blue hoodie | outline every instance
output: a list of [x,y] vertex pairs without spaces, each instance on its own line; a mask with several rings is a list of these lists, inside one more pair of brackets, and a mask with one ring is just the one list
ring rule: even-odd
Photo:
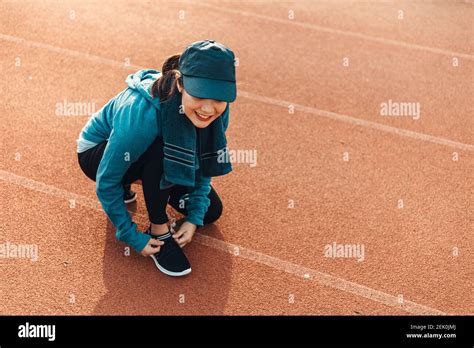
[[[98,168],[96,179],[96,193],[105,212],[117,229],[116,234],[117,239],[126,243],[139,252],[147,245],[150,237],[138,231],[136,225],[131,219],[123,200],[124,192],[122,182],[123,177],[130,166],[141,156],[157,137],[163,137],[160,117],[157,117],[157,110],[161,110],[158,97],[153,98],[150,92],[151,86],[155,80],[161,76],[160,72],[153,70],[141,70],[128,76],[126,80],[128,88],[114,97],[100,110],[91,117],[83,129],[78,140],[78,151],[108,140],[102,159]],[[196,225],[203,225],[203,219],[211,201],[207,197],[210,191],[211,178],[203,176],[196,170],[194,190],[189,194],[189,199],[186,205],[188,214],[186,220]],[[225,131],[227,129],[229,113],[222,114]]]

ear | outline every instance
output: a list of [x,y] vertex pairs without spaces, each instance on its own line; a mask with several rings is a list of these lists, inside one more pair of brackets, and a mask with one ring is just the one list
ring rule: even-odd
[[183,88],[180,83],[178,79],[177,81],[177,86],[179,93],[182,93],[183,89]]
[[179,78],[181,77],[181,73],[178,71],[177,70],[176,77],[177,87],[179,92],[182,93],[183,89],[183,87],[180,83],[180,82]]

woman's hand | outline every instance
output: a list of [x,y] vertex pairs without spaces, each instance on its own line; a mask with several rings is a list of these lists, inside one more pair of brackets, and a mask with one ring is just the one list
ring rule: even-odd
[[145,247],[140,253],[143,256],[147,257],[156,253],[160,251],[161,245],[163,245],[165,243],[161,241],[151,237],[148,243]]
[[181,226],[179,230],[174,234],[173,233],[173,237],[178,244],[182,248],[187,244],[192,241],[193,236],[197,228],[195,224],[185,221]]

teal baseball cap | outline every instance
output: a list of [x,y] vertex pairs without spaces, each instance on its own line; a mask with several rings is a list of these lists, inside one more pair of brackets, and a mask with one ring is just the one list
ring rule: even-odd
[[183,86],[187,93],[197,98],[212,99],[229,102],[233,102],[236,98],[235,57],[233,51],[229,48],[222,44],[213,40],[201,40],[190,44],[180,56],[178,67],[183,79]]

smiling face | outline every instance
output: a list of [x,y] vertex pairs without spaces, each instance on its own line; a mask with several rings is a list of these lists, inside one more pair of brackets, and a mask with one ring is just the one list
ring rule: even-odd
[[182,93],[182,104],[185,114],[195,127],[200,128],[205,128],[210,125],[213,121],[222,115],[225,110],[227,106],[227,102],[213,99],[205,99],[194,97],[187,93],[185,89],[178,83],[177,87],[180,93]]

